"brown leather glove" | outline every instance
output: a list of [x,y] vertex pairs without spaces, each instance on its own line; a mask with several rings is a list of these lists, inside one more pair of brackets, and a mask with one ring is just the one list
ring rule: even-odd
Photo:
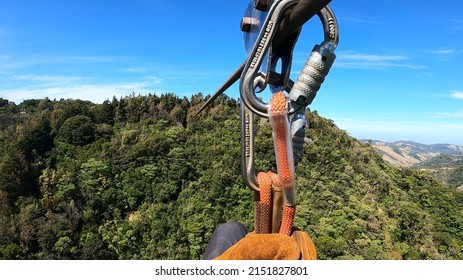
[[315,246],[308,234],[302,231],[294,231],[291,237],[283,234],[259,234],[251,233],[249,234],[227,250],[220,256],[214,259],[219,260],[296,260],[300,259],[305,260],[315,260],[317,259]]

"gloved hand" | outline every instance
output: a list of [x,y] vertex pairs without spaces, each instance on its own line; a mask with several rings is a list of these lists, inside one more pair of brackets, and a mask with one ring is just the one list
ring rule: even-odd
[[302,231],[294,231],[291,237],[283,234],[259,234],[251,233],[249,234],[227,250],[221,255],[214,259],[219,260],[296,260],[300,259],[305,260],[315,260],[317,259],[315,246],[308,234]]

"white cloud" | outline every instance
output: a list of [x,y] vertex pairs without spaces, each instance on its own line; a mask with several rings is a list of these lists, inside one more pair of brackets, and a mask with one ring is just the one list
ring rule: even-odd
[[445,112],[437,113],[433,116],[437,119],[442,119],[446,120],[450,122],[456,120],[462,121],[461,120],[463,117],[463,111],[459,111],[457,112]]
[[346,23],[363,24],[367,24],[371,25],[372,24],[376,24],[380,23],[377,19],[368,14],[355,13],[351,12],[345,12],[340,15],[339,14],[338,21],[341,22]]
[[111,98],[115,95],[122,96],[128,95],[133,92],[141,94],[164,92],[163,88],[163,81],[160,77],[154,76],[139,77],[136,81],[107,82],[97,83],[93,82],[88,78],[72,76],[23,74],[24,75],[15,75],[0,77],[0,81],[9,81],[8,86],[0,87],[0,96],[16,103],[19,103],[27,99],[40,99],[46,97],[53,99],[78,99],[89,100],[96,103],[100,103]]
[[106,100],[110,99],[114,96],[125,96],[130,94],[133,92],[141,94],[164,92],[160,89],[155,88],[148,82],[146,83],[126,83],[92,84],[87,84],[64,86],[65,85],[52,87],[22,88],[7,90],[0,90],[0,96],[16,103],[19,103],[27,99],[41,99],[47,97],[51,99],[77,99],[88,100],[97,103],[101,103]]
[[453,98],[458,99],[463,99],[463,92],[459,91],[457,91],[451,94],[452,99]]
[[453,57],[460,56],[462,53],[463,55],[463,50],[461,50],[450,48],[440,48],[442,49],[428,50],[424,52],[431,54],[434,58],[440,61],[450,61]]
[[457,53],[457,51],[453,49],[441,49],[437,50],[433,50],[428,52],[439,55],[449,55]]
[[26,74],[28,75],[23,74],[21,75],[14,75],[10,77],[10,79],[18,81],[42,82],[44,83],[51,84],[60,84],[74,82],[79,80],[83,78],[79,77],[69,76],[65,76],[57,75],[59,76],[49,75],[44,75]]
[[451,22],[450,29],[454,31],[456,33],[460,33],[460,32],[463,28],[463,20],[461,19],[452,19]]
[[23,57],[0,53],[0,97],[19,103],[26,99],[40,99],[46,97],[53,99],[69,98],[90,100],[98,103],[111,98],[115,95],[124,96],[134,92],[138,94],[174,92],[180,96],[200,92],[213,92],[221,83],[211,84],[212,77],[216,78],[222,75],[226,78],[229,70],[221,66],[218,71],[210,68],[210,65],[185,65],[177,66],[157,64],[153,62],[149,63],[140,63],[136,57],[103,56],[35,55]]
[[144,67],[130,67],[126,69],[127,72],[132,73],[146,73],[148,70]]
[[403,56],[395,55],[380,55],[370,54],[350,53],[342,53],[338,55],[339,60],[340,59],[350,60],[369,61],[376,61],[374,62],[381,61],[402,61],[407,59]]
[[433,77],[434,75],[433,73],[427,72],[422,72],[424,73],[419,73],[415,75],[416,77],[421,78],[426,78]]
[[394,68],[423,69],[427,67],[417,64],[411,63],[407,57],[400,55],[369,54],[362,53],[350,52],[342,52],[337,55],[337,59],[334,67],[353,69],[367,69],[371,70],[375,69]]
[[57,65],[86,64],[109,63],[115,63],[127,61],[129,59],[126,57],[112,56],[48,56],[44,55],[27,57],[16,57],[9,55],[0,55],[0,70],[13,70],[26,68],[34,66],[40,66],[42,67],[50,65]]
[[155,76],[147,76],[146,79],[146,83],[153,85],[158,85],[162,84],[163,81],[164,80],[159,77]]
[[128,59],[127,57],[117,56],[89,56],[81,55],[79,56],[61,56],[53,57],[42,59],[38,59],[34,62],[36,63],[43,64],[56,64],[67,63],[65,64],[72,63],[110,63],[126,61]]

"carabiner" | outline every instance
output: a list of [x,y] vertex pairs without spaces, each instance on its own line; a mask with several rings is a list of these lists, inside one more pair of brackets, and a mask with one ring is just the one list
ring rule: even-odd
[[[267,17],[246,63],[240,79],[241,113],[241,126],[242,176],[247,186],[256,191],[260,191],[257,181],[254,160],[254,115],[268,118],[268,105],[256,96],[255,91],[257,84],[260,88],[264,80],[259,72],[260,67],[266,54],[270,49],[279,22],[286,9],[298,2],[298,0],[276,0],[270,8]],[[335,59],[334,51],[339,43],[339,37],[337,21],[332,10],[327,6],[317,13],[324,28],[324,40],[321,45],[315,46],[296,82],[288,81],[290,96],[290,106],[291,113],[297,113],[291,121],[291,132],[293,139],[295,163],[300,160],[305,132],[305,109],[312,101],[329,71]]]
[[296,4],[300,0],[275,0],[269,10],[266,18],[252,50],[249,54],[245,67],[240,79],[240,91],[241,101],[254,113],[263,117],[267,117],[268,104],[267,104],[260,100],[255,94],[256,86],[262,83],[262,79],[260,83],[255,81],[259,76],[259,70],[267,53],[271,47],[272,40],[277,32],[278,26],[285,11],[292,5]]
[[294,84],[290,92],[291,105],[291,109],[293,112],[302,107],[304,109],[312,102],[325,79],[336,57],[334,52],[339,42],[339,35],[337,21],[333,12],[328,5],[318,13],[318,15],[324,28],[324,41],[319,45],[315,45],[300,74],[297,80]]
[[[260,78],[259,69],[262,64],[266,54],[271,47],[272,40],[275,34],[282,15],[290,6],[296,4],[300,0],[276,0],[271,7],[262,28],[256,41],[253,49],[250,53],[240,80],[240,96],[242,101],[254,114],[267,118],[268,104],[264,102],[255,95],[256,84],[260,84],[255,80]],[[331,9],[326,6],[317,13],[322,23],[324,30],[324,41],[322,44],[323,48],[334,54],[334,51],[338,44],[339,40],[338,27],[336,19]],[[327,73],[321,73],[324,80]],[[331,65],[334,60],[334,57],[331,62]]]

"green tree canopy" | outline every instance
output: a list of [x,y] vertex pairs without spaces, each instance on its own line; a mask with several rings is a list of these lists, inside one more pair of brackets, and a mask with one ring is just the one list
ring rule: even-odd
[[91,119],[88,116],[78,115],[69,118],[64,122],[59,131],[59,139],[69,144],[79,146],[83,146],[92,143],[95,137],[95,126]]

